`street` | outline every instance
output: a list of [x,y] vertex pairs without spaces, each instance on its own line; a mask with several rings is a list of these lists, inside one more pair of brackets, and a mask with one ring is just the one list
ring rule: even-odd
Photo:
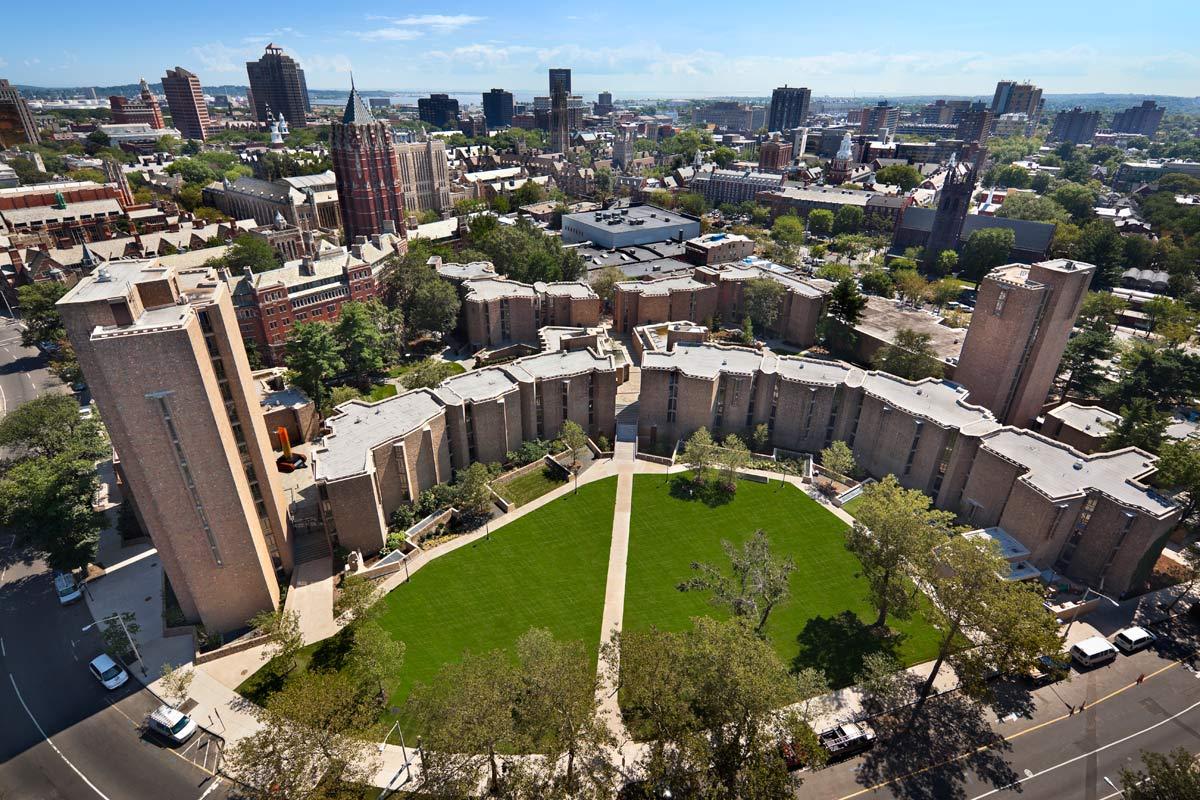
[[[93,620],[84,601],[63,608],[57,601],[51,573],[44,563],[17,549],[8,533],[0,535],[0,721],[0,797],[39,800],[100,798],[109,800],[167,798],[183,800],[228,798],[229,782],[212,777],[217,745],[201,732],[182,748],[170,749],[140,730],[146,715],[159,703],[136,679],[110,693],[88,672],[87,662],[102,651],[102,639],[95,628],[82,632]],[[38,351],[20,346],[18,329],[7,319],[0,327],[0,402],[5,413],[45,391],[65,391],[47,371]]]
[[[1005,699],[1015,715],[994,726],[1004,739],[997,740],[986,720],[974,718],[953,695],[931,703],[931,722],[857,757],[805,776],[797,797],[846,799],[876,797],[978,800],[1003,797],[1117,799],[1122,768],[1141,769],[1140,751],[1167,752],[1179,747],[1200,753],[1200,681],[1191,669],[1174,659],[1181,653],[1168,647],[1118,657],[1114,663],[1082,673],[1072,670],[1072,679],[1028,692],[1017,691]],[[1195,636],[1194,626],[1181,622],[1175,625],[1171,638],[1186,639]],[[938,712],[936,703],[944,704],[944,715]]]

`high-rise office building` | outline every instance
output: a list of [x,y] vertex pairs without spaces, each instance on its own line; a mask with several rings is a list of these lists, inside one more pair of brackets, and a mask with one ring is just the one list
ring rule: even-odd
[[197,76],[184,68],[178,66],[173,69],[168,69],[162,80],[162,84],[174,126],[186,139],[205,140],[210,124],[208,110],[203,95],[203,91]]
[[165,123],[160,106],[145,80],[141,79],[139,97],[134,99],[121,96],[110,96],[109,100],[114,124],[145,124],[154,129],[161,129],[165,127]]
[[459,104],[457,99],[451,98],[446,94],[433,93],[427,98],[418,98],[418,105],[419,119],[423,122],[441,128],[451,125],[457,126],[459,114]]
[[551,68],[549,71],[549,93],[551,98],[557,90],[566,95],[572,94],[572,80],[570,68]]
[[957,128],[955,137],[965,142],[983,144],[988,138],[991,131],[992,113],[983,102],[971,104],[969,108],[961,110],[956,119]]
[[790,87],[786,86],[774,89],[769,111],[768,130],[773,132],[789,130],[798,127],[803,124],[808,114],[812,92],[808,88],[800,87]]
[[511,127],[514,107],[513,94],[502,89],[494,88],[482,95],[482,99],[484,114],[488,127],[493,129]]
[[1166,109],[1157,105],[1156,101],[1146,100],[1139,106],[1135,106],[1114,114],[1111,128],[1114,132],[1135,134],[1150,137],[1155,135],[1162,120]]
[[612,113],[614,109],[612,93],[607,91],[603,91],[598,94],[598,99],[594,107],[595,115],[604,116]]
[[899,123],[900,110],[898,106],[891,106],[885,101],[880,101],[874,106],[864,107],[861,112],[861,120],[859,128],[861,134],[871,136],[883,136],[885,132],[889,136],[894,136]]
[[991,107],[993,119],[1005,114],[1027,114],[1031,128],[1036,128],[1043,110],[1043,97],[1041,88],[1029,83],[1018,83],[1014,81],[1002,80],[997,83]]
[[39,140],[35,121],[25,100],[15,86],[5,79],[0,79],[0,148],[22,143],[37,144]]
[[1078,106],[1068,110],[1061,111],[1056,114],[1051,134],[1052,139],[1060,141],[1069,141],[1077,145],[1090,143],[1094,138],[1100,122],[1100,111],[1085,111]]
[[347,242],[352,244],[357,237],[404,230],[405,206],[401,188],[401,174],[396,147],[388,124],[376,120],[353,85],[343,116],[332,124],[330,148],[338,193],[339,205]]
[[139,519],[149,535],[185,617],[212,632],[243,630],[254,613],[278,607],[279,595],[278,569],[291,571],[293,557],[282,490],[228,286],[212,268],[177,269],[152,259],[110,261],[83,278],[57,304],[86,380],[105,421]]
[[306,114],[312,110],[304,73],[295,60],[285,54],[282,48],[272,43],[267,45],[264,54],[259,60],[246,63],[254,118],[260,122],[269,123],[281,113],[292,127],[306,126]]
[[991,270],[980,283],[976,306],[953,377],[970,391],[970,401],[990,409],[1002,423],[1028,426],[1042,410],[1075,321],[1095,269],[1091,264],[1060,259],[1028,265],[1012,264]]
[[569,101],[571,97],[571,70],[564,68],[551,68],[549,72],[550,104],[549,127],[551,152],[566,152],[569,148],[570,120]]

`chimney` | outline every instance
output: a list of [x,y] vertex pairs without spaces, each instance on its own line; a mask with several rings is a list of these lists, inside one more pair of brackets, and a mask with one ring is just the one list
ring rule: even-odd
[[[363,242],[356,242],[350,249],[351,255],[358,260],[363,260]],[[359,238],[365,238],[364,236]]]
[[228,284],[232,284],[233,280],[231,272],[227,267],[221,267],[218,273],[220,278],[224,283]]
[[243,271],[244,277],[248,280],[252,282],[253,280],[253,270],[249,266],[245,266]]
[[299,271],[301,275],[310,277],[315,276],[315,268],[312,257],[308,255],[304,255],[301,260]]
[[395,235],[398,233],[395,221],[390,219],[385,219],[383,222],[383,233]]

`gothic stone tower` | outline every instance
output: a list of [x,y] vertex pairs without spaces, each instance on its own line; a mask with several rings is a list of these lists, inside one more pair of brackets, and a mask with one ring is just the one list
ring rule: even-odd
[[952,156],[947,166],[948,172],[940,193],[938,205],[924,252],[925,263],[931,265],[935,263],[940,253],[945,250],[957,250],[980,166],[978,157],[963,164],[958,163],[956,157]]
[[405,208],[402,194],[398,156],[388,125],[375,119],[364,101],[353,87],[342,120],[333,122],[331,134],[331,152],[342,219],[348,244],[358,237],[382,233],[391,228],[388,222],[394,223],[396,232],[403,233]]

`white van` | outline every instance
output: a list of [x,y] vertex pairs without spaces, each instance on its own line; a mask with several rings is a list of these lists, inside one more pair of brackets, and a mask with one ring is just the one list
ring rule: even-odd
[[181,744],[187,741],[197,730],[197,725],[194,720],[169,705],[161,705],[147,719],[147,727],[157,734],[173,744]]
[[1077,643],[1070,648],[1070,655],[1076,663],[1083,667],[1093,667],[1115,659],[1118,653],[1117,649],[1104,638],[1100,636],[1094,636]]
[[67,605],[81,599],[81,590],[79,585],[74,576],[69,573],[56,573],[54,577],[54,583],[57,596],[61,605]]
[[1150,646],[1157,638],[1151,633],[1140,626],[1132,626],[1118,632],[1113,640],[1113,644],[1126,654],[1131,654]]

